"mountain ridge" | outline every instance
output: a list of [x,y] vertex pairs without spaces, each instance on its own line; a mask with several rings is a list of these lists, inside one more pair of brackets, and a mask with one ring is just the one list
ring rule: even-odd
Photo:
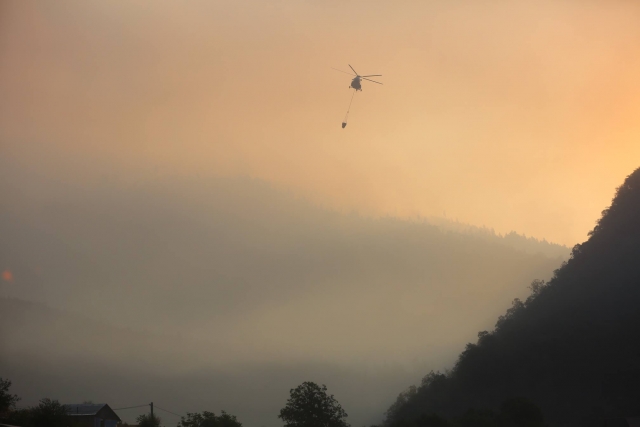
[[640,374],[640,346],[637,339],[640,334],[640,235],[640,169],[636,169],[618,189],[610,207],[606,209],[587,241],[574,247],[571,258],[559,268],[548,282],[537,281],[532,283],[530,296],[524,301],[516,299],[505,315],[499,317],[494,330],[479,332],[477,343],[470,343],[460,355],[453,369],[443,374],[433,372],[425,377],[421,385],[401,394],[387,412],[386,425],[393,425],[404,420],[414,420],[421,414],[434,412],[446,417],[456,417],[471,408],[496,408],[506,398],[523,396],[539,404],[551,424],[593,424],[606,417],[632,416],[640,414],[638,385],[632,392],[611,391],[604,392],[604,384],[618,381],[612,377]]

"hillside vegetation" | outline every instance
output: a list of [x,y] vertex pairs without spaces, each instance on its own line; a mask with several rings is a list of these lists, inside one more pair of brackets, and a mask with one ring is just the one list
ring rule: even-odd
[[526,285],[536,278],[548,278],[564,259],[545,254],[544,247],[531,253],[503,244],[505,239],[445,230],[427,223],[388,218],[375,219],[324,210],[258,180],[222,177],[216,181],[171,179],[158,184],[144,183],[129,187],[109,183],[90,190],[76,183],[65,185],[36,181],[30,186],[17,185],[23,177],[15,170],[11,180],[0,180],[0,191],[8,195],[0,201],[0,266],[12,270],[13,280],[0,283],[0,302],[0,364],[27,405],[45,396],[68,402],[90,399],[126,407],[141,401],[173,402],[175,411],[204,410],[214,400],[250,425],[274,426],[282,395],[298,382],[312,380],[329,385],[346,407],[353,425],[377,423],[397,391],[421,373],[452,360],[479,327],[488,327],[514,296],[527,295]]
[[[13,282],[0,284],[0,295],[41,303],[116,325],[163,334],[181,334],[212,342],[218,356],[236,362],[238,357],[259,361],[292,358],[298,360],[319,359],[360,364],[363,357],[373,363],[406,362],[427,357],[437,366],[458,352],[461,344],[508,306],[512,297],[526,295],[526,285],[536,278],[548,278],[565,258],[545,256],[543,247],[534,254],[512,248],[499,237],[490,238],[442,230],[433,225],[390,218],[374,219],[324,210],[256,180],[223,178],[213,182],[177,180],[131,187],[106,186],[92,191],[38,183],[47,191],[5,191],[12,196],[0,201],[0,232],[4,243],[0,249],[0,265],[13,271]],[[10,187],[12,182],[3,182],[0,187]]]
[[610,208],[606,210],[585,243],[575,246],[570,259],[559,268],[549,282],[536,281],[531,284],[531,294],[524,302],[517,298],[504,315],[499,317],[494,330],[480,332],[476,343],[468,344],[452,370],[444,373],[432,372],[424,377],[421,384],[402,393],[388,411],[386,425],[396,425],[417,420],[425,414],[435,414],[446,418],[459,417],[471,408],[496,410],[506,398],[524,397],[541,407],[545,417],[550,424],[594,424],[605,418],[640,414],[640,292],[640,168],[620,186]]

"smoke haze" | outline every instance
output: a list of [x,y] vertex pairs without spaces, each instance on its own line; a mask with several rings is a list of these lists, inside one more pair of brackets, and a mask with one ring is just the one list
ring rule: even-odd
[[[2,309],[1,362],[27,405],[46,395],[66,401],[103,400],[115,407],[148,402],[152,393],[176,411],[229,410],[249,427],[280,425],[276,417],[290,389],[305,380],[325,382],[348,411],[352,425],[377,422],[398,392],[432,369],[450,368],[457,353],[483,329],[490,329],[514,297],[525,297],[531,280],[549,278],[568,255],[568,248],[584,239],[624,176],[637,165],[640,103],[640,4],[620,1],[426,1],[422,2],[92,1],[2,1],[0,5],[0,255]],[[366,83],[355,97],[348,128],[339,127],[350,97],[348,77],[329,68],[346,68],[349,63],[361,74],[382,74],[383,86]]]
[[[201,404],[234,411],[248,425],[275,425],[275,417],[288,389],[308,378],[329,383],[350,409],[352,423],[378,423],[387,402],[427,370],[449,366],[462,344],[474,338],[479,327],[489,329],[514,296],[524,297],[531,280],[549,277],[568,250],[529,240],[530,251],[518,249],[508,239],[489,233],[453,231],[432,224],[391,218],[374,219],[328,211],[255,179],[231,178],[182,180],[177,178],[129,187],[106,184],[90,186],[40,182],[5,164],[14,180],[3,180],[4,205],[0,231],[4,237],[0,261],[11,268],[13,279],[3,284],[3,362],[22,391],[25,402],[33,402],[48,390],[66,402],[82,393],[126,406],[150,392],[182,412]],[[96,370],[106,378],[120,378],[108,387],[93,387]],[[180,382],[185,390],[178,395],[166,386]],[[208,383],[207,393],[191,390]],[[248,387],[259,389],[239,398]],[[263,396],[264,388],[280,391]]]
[[[445,1],[405,2],[400,5],[381,2],[311,2],[193,1],[186,5],[166,1],[131,2],[63,1],[64,6],[37,2],[4,1],[0,7],[1,140],[4,157],[31,162],[40,154],[52,162],[43,169],[58,168],[61,157],[85,169],[126,179],[154,178],[155,174],[248,175],[264,179],[332,208],[374,215],[447,215],[470,224],[491,226],[503,234],[512,230],[572,246],[583,240],[617,185],[635,165],[638,154],[639,68],[640,6],[630,1],[459,2],[455,6]],[[369,84],[356,97],[348,129],[339,126],[349,100],[348,77],[329,68],[346,68],[349,62],[362,74],[383,74],[384,86]]]

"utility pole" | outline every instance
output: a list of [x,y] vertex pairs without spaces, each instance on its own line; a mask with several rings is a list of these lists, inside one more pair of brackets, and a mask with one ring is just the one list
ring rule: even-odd
[[151,402],[150,405],[150,410],[151,418],[153,421],[153,402]]

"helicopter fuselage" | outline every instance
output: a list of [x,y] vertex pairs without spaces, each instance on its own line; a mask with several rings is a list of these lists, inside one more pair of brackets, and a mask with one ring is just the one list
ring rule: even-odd
[[361,80],[360,76],[356,76],[352,81],[350,87],[353,88],[358,91],[358,90],[361,91]]

